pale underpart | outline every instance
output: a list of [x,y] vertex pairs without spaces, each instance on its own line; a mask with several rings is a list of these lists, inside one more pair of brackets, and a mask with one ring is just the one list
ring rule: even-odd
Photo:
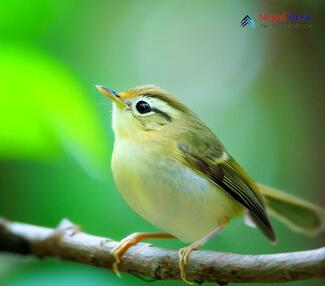
[[112,169],[117,188],[124,198],[135,211],[163,231],[173,235],[184,242],[192,242],[202,238],[218,226],[241,212],[242,206],[234,200],[225,192],[214,184],[175,159],[165,156],[161,153],[157,152],[148,146],[144,148],[142,144],[135,141],[122,138],[124,139],[116,139],[114,149],[112,160]]

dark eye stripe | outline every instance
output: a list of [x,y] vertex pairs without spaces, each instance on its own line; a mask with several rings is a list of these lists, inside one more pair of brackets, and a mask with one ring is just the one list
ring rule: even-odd
[[171,116],[170,116],[166,113],[156,108],[152,107],[152,111],[160,115],[166,119],[167,121],[171,122],[172,120]]

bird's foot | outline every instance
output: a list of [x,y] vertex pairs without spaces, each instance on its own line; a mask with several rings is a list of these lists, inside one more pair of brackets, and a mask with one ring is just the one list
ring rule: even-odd
[[223,222],[225,223],[221,224],[201,239],[192,243],[192,244],[186,247],[179,250],[179,260],[180,276],[183,281],[187,283],[192,285],[194,283],[189,281],[186,278],[186,267],[188,263],[189,254],[194,251],[199,249],[202,246],[210,239],[213,237],[223,229],[227,222]]
[[119,265],[121,261],[121,257],[129,248],[145,239],[154,238],[164,238],[168,239],[175,238],[174,236],[168,234],[162,233],[134,233],[122,239],[122,240],[113,248],[112,253],[114,260],[112,267],[112,269],[116,274],[118,277],[122,277],[118,269],[118,265]]
[[141,233],[134,233],[130,235],[121,240],[117,245],[113,248],[112,253],[114,260],[112,267],[112,269],[118,277],[121,277],[121,275],[118,269],[118,263],[119,265],[121,261],[120,260],[121,256],[132,246],[136,244],[142,240],[141,235]]
[[189,254],[196,250],[198,250],[198,248],[196,245],[192,244],[179,250],[179,260],[180,276],[182,280],[188,284],[193,285],[194,283],[190,281],[187,280],[186,275],[186,267],[188,263]]

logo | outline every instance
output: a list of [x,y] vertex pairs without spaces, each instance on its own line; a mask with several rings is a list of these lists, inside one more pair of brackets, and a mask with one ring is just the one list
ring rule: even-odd
[[248,15],[246,15],[241,21],[241,26],[244,27],[246,26],[255,27],[255,22],[252,17],[251,17]]
[[312,15],[309,13],[303,13],[289,12],[283,11],[285,12],[271,14],[266,12],[261,12],[255,17],[256,23],[251,16],[247,15],[241,20],[241,27],[245,27],[247,26],[253,28],[266,28],[270,27],[275,28],[312,28]]
[[264,13],[260,13],[258,19],[261,21],[268,22],[266,21],[274,23],[275,22],[280,22],[284,23],[289,22],[311,22],[312,20],[312,15],[307,13],[303,14],[299,14],[292,12],[285,12],[278,14],[270,14],[263,12]]

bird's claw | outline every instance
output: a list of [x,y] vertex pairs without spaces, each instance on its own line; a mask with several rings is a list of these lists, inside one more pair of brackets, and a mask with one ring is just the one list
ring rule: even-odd
[[183,248],[179,250],[179,260],[180,276],[182,280],[188,284],[193,285],[194,283],[190,281],[187,280],[186,275],[186,267],[188,263],[189,254],[194,251],[198,249],[197,248],[190,245],[190,246]]
[[120,273],[118,267],[118,263],[119,265],[121,261],[120,259],[121,257],[129,248],[137,243],[138,243],[138,238],[137,240],[138,233],[134,233],[130,235],[121,240],[113,249],[112,251],[112,255],[114,259],[114,261],[112,265],[112,269],[116,275],[120,278],[122,277]]

